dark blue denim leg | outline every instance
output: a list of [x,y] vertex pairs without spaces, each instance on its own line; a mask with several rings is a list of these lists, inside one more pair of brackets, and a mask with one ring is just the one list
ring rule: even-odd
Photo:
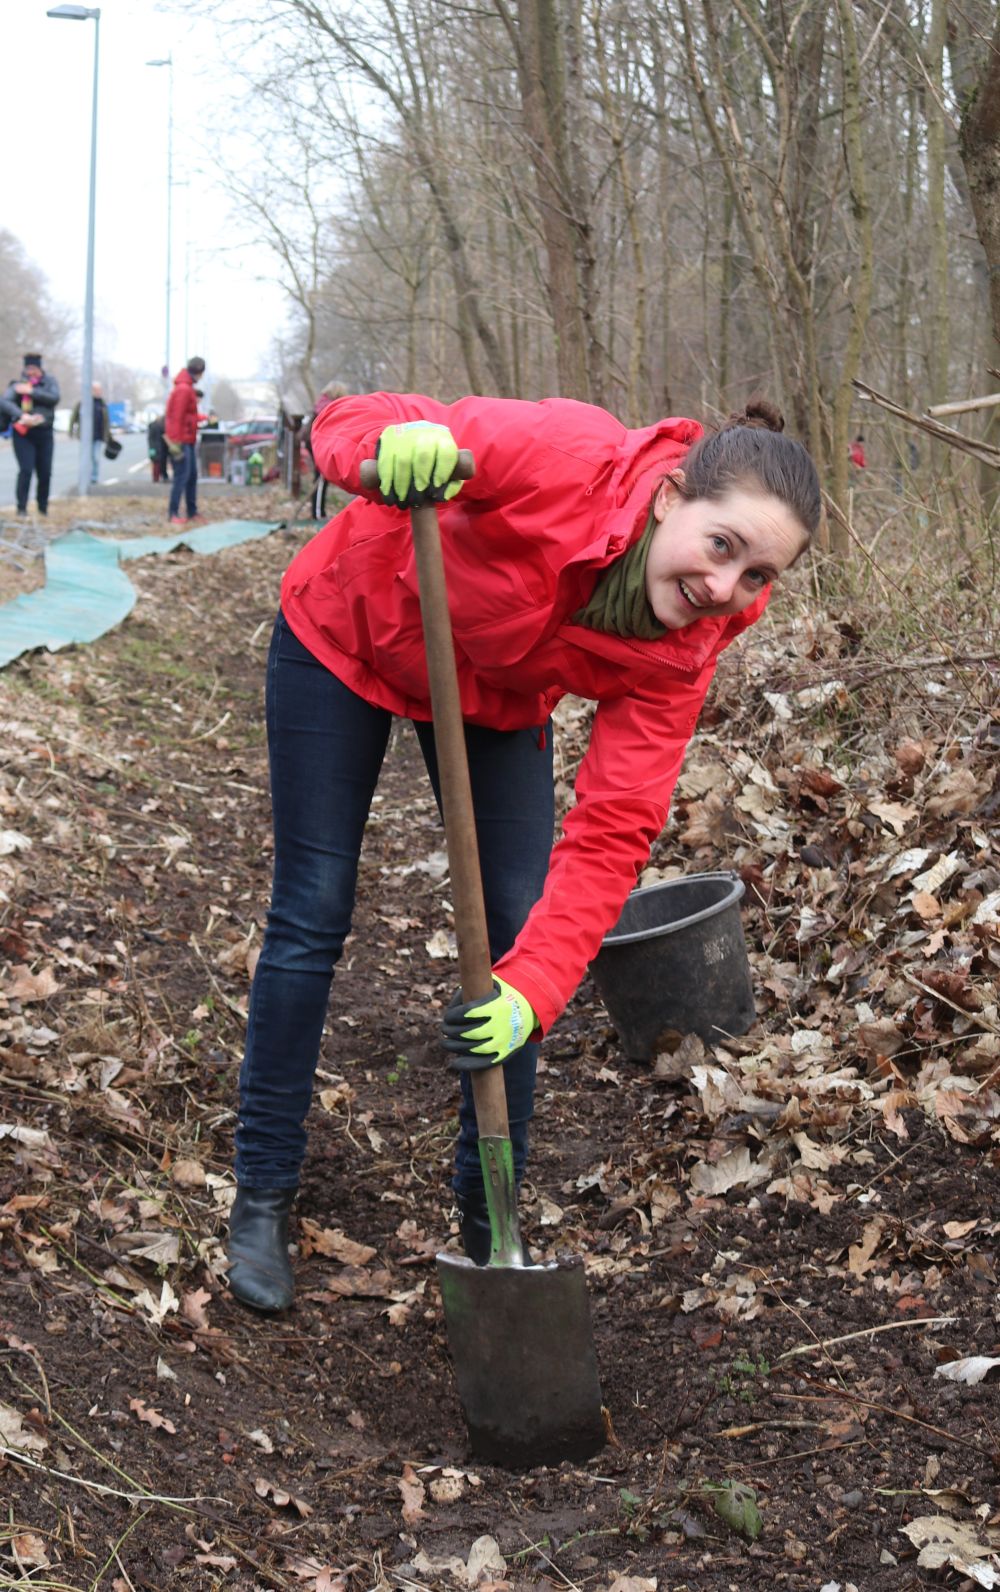
[[393,718],[355,695],[309,653],[279,615],[268,661],[266,705],[275,846],[272,898],[263,945],[252,986],[244,1060],[240,1077],[240,1112],[236,1135],[237,1181],[259,1188],[296,1186],[307,1140],[303,1123],[309,1108],[333,969],[350,928],[360,850],[367,817]]
[[[466,737],[491,956],[494,962],[509,949],[544,887],[553,842],[554,804],[551,726],[507,733],[467,724]],[[537,1045],[529,1042],[503,1064],[516,1179],[522,1181],[527,1157],[529,1124],[533,1114]],[[463,1197],[481,1192],[483,1184],[478,1149],[478,1133],[469,1075],[463,1074],[453,1189]],[[416,725],[434,789],[439,794],[432,726]]]
[[180,500],[185,497],[185,506],[189,519],[194,513],[191,503],[197,488],[197,466],[193,444],[183,443],[179,458],[174,458],[174,481],[170,487],[170,503],[167,509],[170,519],[176,519],[180,511]]
[[195,444],[185,444],[185,452],[188,456],[188,471],[185,481],[185,495],[188,518],[194,518],[197,513],[197,492],[198,474],[197,451]]

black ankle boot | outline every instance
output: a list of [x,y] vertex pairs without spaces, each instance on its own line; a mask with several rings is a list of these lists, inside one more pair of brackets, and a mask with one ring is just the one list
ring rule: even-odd
[[240,1185],[230,1215],[229,1261],[228,1282],[233,1295],[242,1303],[261,1311],[285,1310],[291,1303],[294,1291],[293,1275],[288,1253],[288,1218],[297,1192],[296,1188],[264,1189]]
[[489,1261],[492,1243],[490,1221],[484,1195],[480,1198],[456,1195],[456,1203],[459,1211],[460,1233],[462,1243],[466,1256],[479,1266],[485,1266]]
[[[491,1227],[486,1200],[484,1195],[456,1195],[456,1203],[459,1211],[461,1240],[466,1256],[478,1266],[485,1266],[489,1262],[492,1246]],[[522,1239],[523,1264],[531,1264],[528,1250]]]

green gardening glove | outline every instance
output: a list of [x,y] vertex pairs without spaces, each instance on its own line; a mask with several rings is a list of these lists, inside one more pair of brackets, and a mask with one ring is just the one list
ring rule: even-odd
[[526,998],[509,984],[494,975],[494,997],[465,1003],[459,991],[448,1006],[442,1022],[444,1048],[453,1054],[449,1065],[456,1070],[474,1071],[502,1063],[527,1042],[537,1025],[537,1017]]
[[397,507],[413,508],[429,501],[448,501],[460,492],[463,482],[450,480],[457,464],[458,447],[448,428],[428,421],[413,421],[387,427],[381,434],[376,449],[380,491],[385,502]]

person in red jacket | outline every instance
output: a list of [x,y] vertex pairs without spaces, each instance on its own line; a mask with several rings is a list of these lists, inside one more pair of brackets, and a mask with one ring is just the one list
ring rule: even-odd
[[[620,910],[666,819],[670,796],[721,651],[764,612],[772,584],[806,548],[820,518],[819,482],[807,450],[783,434],[781,416],[761,399],[713,435],[683,417],[630,431],[605,410],[565,399],[530,402],[469,397],[448,406],[417,395],[342,396],[315,418],[312,449],[323,475],[356,496],[295,558],[285,574],[267,670],[267,717],[275,846],[272,900],[251,994],[236,1136],[236,1196],[230,1217],[229,1284],[238,1300],[262,1311],[287,1307],[294,1289],[286,1244],[331,979],[349,930],[363,833],[395,715],[412,719],[436,793],[437,769],[409,507],[438,501],[496,991],[494,999],[470,1006],[455,998],[444,1017],[444,1040],[463,1081],[453,1187],[466,1254],[483,1265],[491,1247],[469,1070],[503,1064],[517,1181],[524,1177],[538,1041],[563,1010]],[[567,692],[597,701],[590,741],[576,780],[576,798],[555,849],[551,713]],[[475,476],[464,484],[451,480],[459,445],[475,455]],[[377,455],[381,495],[361,490],[359,466]]]
[[[173,464],[173,474],[168,513],[170,523],[179,527],[205,523],[197,513],[197,468],[196,445],[199,418],[196,382],[205,371],[205,360],[193,356],[175,378],[167,403],[164,424],[164,440]],[[181,516],[180,507],[182,495],[186,505],[186,518]]]

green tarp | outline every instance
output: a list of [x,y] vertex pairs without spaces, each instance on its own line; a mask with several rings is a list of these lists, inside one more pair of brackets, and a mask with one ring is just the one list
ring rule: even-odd
[[120,564],[125,561],[165,553],[183,544],[197,554],[209,554],[245,541],[261,538],[280,528],[280,523],[230,520],[168,537],[101,538],[79,528],[52,540],[45,550],[46,583],[44,587],[0,605],[0,668],[26,652],[40,648],[55,651],[71,645],[92,642],[122,622],[135,604],[136,592]]

